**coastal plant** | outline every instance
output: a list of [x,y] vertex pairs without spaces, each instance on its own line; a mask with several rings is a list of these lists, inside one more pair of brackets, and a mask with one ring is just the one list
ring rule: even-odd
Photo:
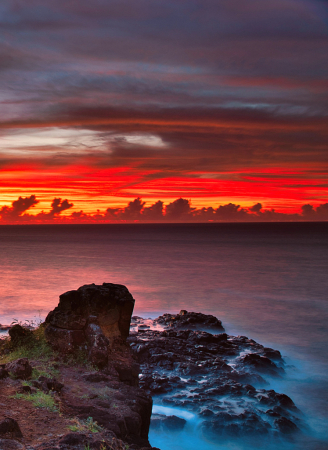
[[40,408],[44,408],[50,411],[54,412],[58,412],[58,408],[52,395],[44,393],[43,391],[37,391],[36,393],[30,394],[23,394],[17,393],[11,398],[27,400],[32,403],[35,407]]
[[100,432],[104,429],[95,421],[94,421],[92,417],[89,417],[85,420],[81,420],[77,418],[73,419],[73,424],[68,426],[68,430],[75,432],[87,432],[96,433]]
[[44,326],[42,325],[35,329],[29,334],[29,338],[25,341],[21,342],[19,346],[13,344],[9,338],[7,338],[2,346],[3,353],[0,357],[1,363],[7,363],[20,358],[36,359],[46,361],[56,356],[54,352],[48,343],[45,338],[44,331]]

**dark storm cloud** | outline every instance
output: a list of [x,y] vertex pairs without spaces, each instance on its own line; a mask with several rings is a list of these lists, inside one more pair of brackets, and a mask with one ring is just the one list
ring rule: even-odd
[[[0,43],[1,127],[5,138],[9,128],[22,130],[21,135],[24,144],[24,130],[46,127],[91,130],[102,136],[106,144],[90,148],[81,140],[76,146],[44,145],[42,149],[27,144],[18,150],[1,146],[0,163],[2,167],[32,166],[42,172],[50,167],[59,171],[64,167],[79,168],[67,173],[88,178],[86,167],[91,171],[124,167],[134,178],[125,182],[124,187],[172,177],[222,180],[228,172],[231,182],[261,183],[262,169],[273,169],[262,178],[265,184],[294,179],[294,186],[310,184],[318,166],[327,171],[328,8],[327,3],[317,0],[191,0],[187,1],[159,0],[94,0],[30,0],[25,3],[19,0],[2,0],[0,7],[0,22],[2,37]],[[134,211],[134,202],[123,211],[108,211],[108,215],[162,217],[164,208],[160,202]],[[220,210],[207,208],[197,214],[203,217],[240,217],[245,214],[241,207]],[[152,145],[141,141],[133,143],[125,136],[133,133],[158,139],[163,145]],[[261,210],[251,214],[262,214]]]
[[[6,39],[19,49],[27,49],[44,58],[42,71],[45,76],[44,83],[60,78],[60,72],[72,77],[82,70],[91,78],[93,72],[106,74],[106,67],[98,64],[122,62],[135,65],[129,68],[139,78],[152,73],[174,72],[188,74],[210,73],[222,76],[244,76],[281,77],[310,80],[320,78],[324,79],[328,72],[326,56],[327,34],[327,8],[320,2],[315,0],[300,2],[289,0],[279,0],[265,3],[261,0],[237,1],[226,0],[214,1],[207,0],[183,2],[142,0],[138,1],[96,1],[91,3],[85,0],[76,2],[54,1],[30,1],[26,3],[3,0],[1,7],[1,26],[7,32]],[[121,72],[128,70],[128,65]]]

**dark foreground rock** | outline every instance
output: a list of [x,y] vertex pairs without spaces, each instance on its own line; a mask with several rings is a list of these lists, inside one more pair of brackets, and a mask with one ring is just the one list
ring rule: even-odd
[[[168,327],[162,331],[141,327],[142,321],[138,320],[139,332],[132,333],[128,340],[135,353],[141,366],[140,386],[156,398],[156,404],[186,409],[203,419],[201,426],[203,433],[208,439],[265,436],[291,435],[299,430],[301,419],[298,409],[288,396],[267,388],[269,379],[283,376],[285,372],[283,359],[278,351],[263,346],[244,336],[229,336],[225,333],[215,334],[199,330],[189,329],[171,324],[171,315],[166,315],[154,320],[155,328],[160,322]],[[163,419],[155,415],[151,426],[164,428]],[[187,313],[199,329],[203,315],[199,315],[197,321],[195,313]],[[204,328],[208,329],[208,323],[206,319]],[[173,323],[178,322],[182,319],[173,319]]]
[[62,353],[72,353],[78,349],[87,348],[90,362],[98,366],[106,366],[108,362],[108,356],[118,340],[124,342],[129,334],[130,321],[135,301],[125,286],[111,283],[103,283],[103,285],[85,285],[76,290],[70,291],[60,295],[59,305],[47,315],[45,334],[52,347]]
[[[24,344],[26,353],[31,348],[37,349],[39,339],[43,336],[45,348],[47,340],[54,352],[46,351],[46,361],[21,358],[0,366],[0,402],[3,411],[12,409],[13,402],[18,423],[3,416],[0,408],[0,436],[6,448],[20,448],[21,444],[29,443],[28,450],[72,449],[127,450],[150,449],[148,435],[152,410],[152,397],[139,387],[140,366],[126,341],[129,331],[131,317],[135,301],[125,286],[108,283],[102,285],[87,285],[61,295],[58,306],[47,315],[46,322],[40,328],[36,334],[18,325],[10,329],[11,345],[1,346],[0,351],[15,349]],[[40,370],[43,375],[33,378]],[[20,381],[29,379],[29,385]],[[35,422],[34,416],[39,417],[39,422]],[[40,408],[45,411],[39,413]]]
[[21,379],[27,379],[31,376],[32,372],[32,367],[29,362],[28,358],[21,358],[6,364],[5,369],[6,371],[10,373],[13,377]]
[[11,339],[11,341],[14,347],[16,347],[20,345],[24,345],[27,341],[31,339],[33,334],[31,330],[29,328],[21,326],[20,324],[14,324],[9,330],[9,335]]

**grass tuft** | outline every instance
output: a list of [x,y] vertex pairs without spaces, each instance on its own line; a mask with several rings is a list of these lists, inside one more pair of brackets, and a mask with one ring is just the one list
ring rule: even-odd
[[52,395],[44,393],[43,391],[37,391],[36,393],[32,394],[21,394],[17,393],[11,398],[27,400],[31,402],[35,407],[40,408],[44,408],[50,411],[54,412],[58,412],[58,408]]
[[95,421],[94,421],[92,417],[87,417],[89,418],[83,421],[76,418],[72,420],[75,422],[73,424],[68,426],[68,430],[75,432],[86,432],[97,433],[103,431],[103,428]]
[[42,325],[36,329],[32,331],[30,336],[27,340],[23,342],[18,346],[16,345],[14,346],[9,337],[3,340],[1,347],[2,353],[0,356],[0,361],[4,364],[20,358],[23,358],[47,360],[54,357],[55,353],[47,342],[45,338],[44,331],[44,326]]

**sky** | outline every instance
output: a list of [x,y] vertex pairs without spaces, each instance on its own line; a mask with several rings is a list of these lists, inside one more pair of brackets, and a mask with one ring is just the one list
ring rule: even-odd
[[328,219],[328,0],[93,0],[0,0],[0,223],[46,223],[53,221],[206,220],[273,220]]

